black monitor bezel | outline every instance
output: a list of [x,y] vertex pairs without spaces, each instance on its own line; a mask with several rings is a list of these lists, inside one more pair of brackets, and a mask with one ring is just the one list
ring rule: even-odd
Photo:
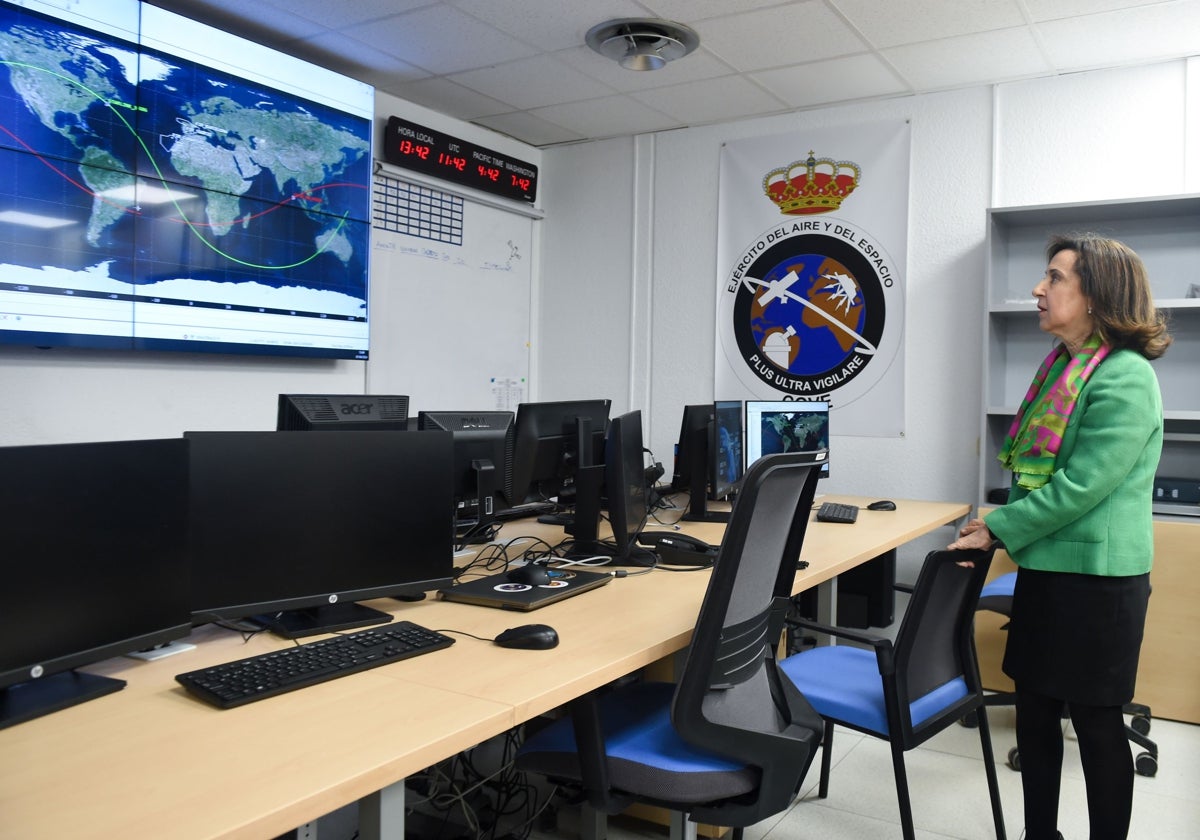
[[[277,399],[276,431],[403,431],[409,428],[408,414],[410,401],[409,395],[345,394],[303,394],[281,393]],[[333,415],[318,416],[311,406],[318,402],[327,402]],[[397,415],[387,417],[385,412]]]
[[[830,418],[832,407],[828,401],[820,400],[747,400],[744,405],[744,420],[743,425],[745,460],[745,469],[749,469],[753,462],[751,458],[751,445],[752,435],[750,418],[752,410],[756,410],[760,417],[764,410],[783,411],[804,411],[818,413],[824,415],[825,442],[817,448],[829,450]],[[822,479],[830,477],[830,460],[827,456],[818,473],[818,477]],[[761,452],[761,438],[759,438],[758,457],[768,453]]]
[[610,419],[605,448],[605,485],[608,502],[608,517],[612,534],[612,563],[630,562],[644,556],[652,563],[652,555],[637,547],[637,540],[649,516],[649,503],[645,469],[643,428],[641,410],[633,410]]
[[[11,620],[20,625],[0,630],[0,650],[13,639],[25,647],[0,666],[0,728],[121,688],[122,681],[71,672],[78,668],[187,637],[191,629],[188,595],[189,571],[185,549],[187,502],[187,442],[179,438],[21,446],[0,448],[0,472],[14,478],[0,487],[0,514],[4,520],[5,557],[11,562],[27,562],[28,583],[41,591],[31,591],[9,579],[5,591],[39,614],[34,620],[7,608],[0,610],[0,625]],[[48,691],[55,695],[47,706],[31,699]],[[81,684],[100,679],[109,684],[99,691]],[[103,620],[87,621],[88,610],[102,612]],[[40,651],[29,651],[30,641],[44,645]],[[113,621],[129,624],[118,629]]]
[[[189,543],[193,577],[192,623],[197,625],[217,621],[231,621],[360,602],[380,598],[415,598],[450,584],[453,578],[453,527],[451,482],[452,434],[435,430],[419,435],[394,431],[354,431],[313,435],[301,432],[258,432],[206,431],[183,433],[192,444],[191,505],[193,520]],[[403,498],[420,502],[420,509],[408,510],[378,503],[380,526],[395,530],[395,579],[357,580],[336,577],[348,573],[344,563],[332,563],[327,586],[313,585],[307,592],[271,591],[270,583],[257,582],[257,590],[213,600],[200,585],[200,574],[212,575],[216,562],[228,573],[240,572],[246,587],[245,569],[268,556],[282,576],[294,559],[273,554],[283,551],[278,529],[291,528],[306,520],[301,512],[234,510],[240,529],[251,528],[251,517],[257,517],[262,531],[255,544],[204,538],[202,519],[227,510],[236,499],[219,498],[203,489],[223,468],[212,461],[224,439],[226,450],[245,452],[244,458],[259,458],[257,467],[282,457],[290,458],[290,469],[296,469],[295,459],[307,453],[338,451],[340,463],[328,461],[339,469],[359,468],[364,487],[377,487],[388,480],[414,482],[416,486]],[[417,576],[406,576],[402,561],[421,553],[428,568]],[[319,625],[315,628],[271,627],[282,635],[297,636],[333,629]],[[231,473],[226,479],[229,487],[248,492]],[[383,544],[372,547],[380,558],[391,549]],[[377,559],[375,567],[366,577],[387,566],[386,559]],[[420,528],[421,540],[414,541],[413,528]],[[363,558],[347,549],[344,557]],[[260,488],[272,485],[271,479],[263,479]],[[346,621],[341,628],[363,625]],[[314,551],[315,546],[304,546],[301,550]],[[279,489],[290,494],[295,487]],[[273,522],[261,518],[273,515]],[[340,480],[349,481],[350,472]]]
[[[708,451],[710,498],[716,500],[730,499],[738,491],[745,470],[744,447],[744,424],[743,405],[741,400],[716,400],[713,405],[713,422]],[[734,466],[734,476],[726,481],[721,469],[722,461],[722,450],[720,439],[722,428],[722,419],[736,418],[736,454]]]

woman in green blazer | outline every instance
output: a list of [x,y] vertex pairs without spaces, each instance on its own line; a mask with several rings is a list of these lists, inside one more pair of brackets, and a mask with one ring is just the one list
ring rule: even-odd
[[1000,539],[1019,568],[1003,667],[1016,686],[1017,746],[1021,756],[1026,840],[1055,840],[1063,747],[1061,716],[1068,709],[1077,734],[1086,783],[1091,840],[1123,839],[1128,834],[1135,768],[1125,736],[1122,706],[1132,700],[1149,593],[1149,574],[1153,559],[1152,487],[1161,452],[1163,427],[1161,397],[1149,360],[1161,357],[1171,339],[1153,302],[1144,265],[1133,251],[1117,241],[1087,234],[1050,240],[1046,274],[1034,288],[1040,328],[1061,340],[1039,368],[999,455],[1014,475],[1007,504],[965,526],[950,549],[978,548]]

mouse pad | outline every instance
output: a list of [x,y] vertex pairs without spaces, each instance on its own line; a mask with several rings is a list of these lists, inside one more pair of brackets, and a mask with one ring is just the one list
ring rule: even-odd
[[547,584],[536,586],[509,581],[505,572],[463,582],[451,587],[438,590],[444,600],[519,611],[530,611],[598,587],[606,584],[612,580],[611,574],[565,569],[548,569],[552,580]]

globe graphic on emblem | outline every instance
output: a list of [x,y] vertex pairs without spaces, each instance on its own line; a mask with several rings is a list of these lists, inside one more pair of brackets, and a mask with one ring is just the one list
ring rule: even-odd
[[[753,337],[764,358],[779,369],[798,376],[819,375],[839,366],[848,359],[858,345],[866,314],[860,285],[848,268],[838,261],[819,254],[794,255],[771,269],[762,280],[763,284],[787,283],[786,276],[792,271],[797,276],[784,294],[768,294],[766,285],[757,287],[750,311],[750,326]],[[811,306],[800,303],[795,297],[803,297]]]

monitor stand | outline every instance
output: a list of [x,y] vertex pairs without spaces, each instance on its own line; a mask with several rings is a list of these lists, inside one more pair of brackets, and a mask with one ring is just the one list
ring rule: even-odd
[[91,700],[121,690],[127,684],[123,680],[92,674],[69,671],[0,689],[0,729],[17,724]]
[[252,616],[254,621],[278,635],[290,639],[363,627],[390,622],[393,618],[391,614],[353,602],[344,602],[313,607]]
[[693,469],[691,475],[691,486],[689,492],[689,507],[681,517],[682,521],[705,522],[730,522],[731,511],[709,511],[707,505],[707,478],[702,470]]

